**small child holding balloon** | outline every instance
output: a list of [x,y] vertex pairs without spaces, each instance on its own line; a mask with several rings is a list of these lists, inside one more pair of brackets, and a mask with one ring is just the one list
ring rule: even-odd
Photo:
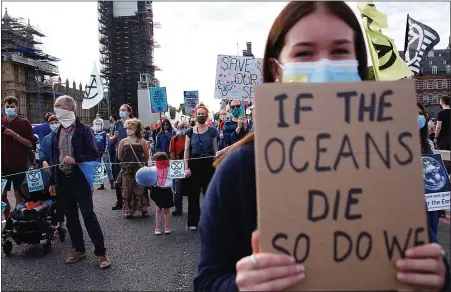
[[165,222],[164,234],[171,234],[170,223],[170,214],[169,209],[173,207],[173,196],[172,187],[173,183],[169,171],[169,159],[166,153],[162,152],[158,152],[153,155],[153,160],[155,164],[157,171],[157,181],[155,185],[151,188],[150,193],[150,197],[155,203],[157,207],[156,209],[155,222],[155,234],[160,235],[162,234],[160,226],[161,219],[161,215],[163,214]]

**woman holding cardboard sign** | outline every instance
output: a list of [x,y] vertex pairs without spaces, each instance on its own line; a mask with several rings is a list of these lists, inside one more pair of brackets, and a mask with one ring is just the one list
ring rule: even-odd
[[[195,291],[281,291],[302,283],[310,273],[302,265],[298,265],[293,257],[283,254],[259,253],[258,246],[257,218],[254,137],[252,133],[234,146],[233,150],[225,155],[212,180],[203,205],[199,228],[202,242],[198,276],[194,280]],[[358,21],[352,10],[343,1],[325,2],[301,1],[289,3],[279,15],[269,33],[264,60],[264,82],[293,82],[306,81],[310,78],[317,82],[339,82],[367,80],[367,59],[365,41]],[[420,289],[441,290],[449,280],[449,272],[445,266],[441,246],[437,244],[427,244],[406,250],[404,259],[396,262],[397,277],[399,281]],[[329,70],[332,66],[336,70]]]

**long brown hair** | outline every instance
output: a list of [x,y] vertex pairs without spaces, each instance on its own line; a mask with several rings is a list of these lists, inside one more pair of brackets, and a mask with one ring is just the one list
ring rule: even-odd
[[[295,24],[304,17],[314,12],[322,5],[330,12],[338,17],[351,27],[354,31],[355,35],[355,46],[356,56],[358,63],[358,71],[362,80],[368,80],[367,63],[367,55],[364,36],[359,23],[354,13],[348,5],[342,1],[327,1],[323,2],[311,1],[292,1],[283,9],[274,22],[270,30],[266,44],[263,65],[263,83],[270,83],[275,82],[275,78],[272,74],[269,60],[273,58],[278,59],[280,53],[283,49],[286,35]],[[227,153],[234,149],[243,145],[254,143],[254,133],[251,133],[235,144],[220,158],[213,165],[218,166]]]
[[426,122],[424,126],[420,130],[420,138],[421,150],[423,154],[427,154],[431,152],[431,149],[428,140],[428,129],[427,116],[427,112],[423,104],[419,102],[417,102],[417,106],[419,109],[419,115],[423,115],[426,119]]
[[162,120],[160,128],[160,132],[158,133],[162,133],[166,130],[163,127],[163,126],[165,123],[169,125],[168,132],[172,132],[173,130],[173,129],[172,125],[168,118],[166,118],[162,119]]
[[126,107],[126,108],[129,113],[129,118],[134,118],[132,111],[132,107],[128,104],[122,104],[121,107],[123,106]]

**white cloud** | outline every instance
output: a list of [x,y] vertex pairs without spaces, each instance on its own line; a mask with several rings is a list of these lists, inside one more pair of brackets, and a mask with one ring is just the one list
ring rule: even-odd
[[[215,110],[219,108],[218,101],[213,99],[216,58],[217,54],[236,54],[238,41],[240,53],[245,47],[245,43],[250,40],[253,44],[253,52],[256,57],[262,57],[267,35],[273,21],[286,3],[278,2],[243,3],[239,2],[222,3],[170,2],[153,2],[155,21],[162,23],[162,28],[155,30],[155,38],[163,47],[155,50],[155,63],[164,70],[156,73],[162,85],[167,87],[169,103],[176,106],[183,101],[183,90],[199,90],[200,99]],[[43,39],[45,51],[62,59],[59,64],[62,80],[69,78],[70,84],[75,79],[77,84],[81,81],[83,86],[88,79],[94,61],[98,63],[99,53],[97,13],[97,2],[91,2],[3,2],[11,16],[29,18],[32,25],[37,25],[48,37]],[[446,48],[450,32],[450,3],[440,2],[376,2],[377,8],[384,13],[388,14],[389,28],[383,32],[395,40],[398,49],[402,50],[404,46],[405,23],[408,12],[413,18],[430,26],[438,32],[442,38],[437,48]],[[355,2],[348,2],[355,13],[357,11]]]

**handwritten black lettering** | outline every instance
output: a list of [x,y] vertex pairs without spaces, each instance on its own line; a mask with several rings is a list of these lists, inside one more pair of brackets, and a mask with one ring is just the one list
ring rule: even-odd
[[393,117],[391,116],[384,116],[385,110],[392,107],[392,103],[388,102],[385,100],[386,96],[390,96],[393,95],[393,91],[391,90],[386,90],[381,94],[378,106],[378,116],[377,120],[378,122],[389,121],[393,120]]
[[300,115],[301,111],[313,111],[313,110],[311,106],[301,106],[301,100],[304,99],[313,99],[313,95],[310,93],[302,93],[298,95],[296,99],[295,112],[295,116],[294,121],[295,119],[295,124],[300,124]]
[[288,97],[288,95],[286,94],[283,94],[276,96],[274,99],[279,102],[279,120],[278,127],[280,128],[289,127],[289,126],[285,120],[284,102]]
[[352,205],[356,205],[359,203],[359,199],[354,197],[354,195],[361,194],[362,194],[362,189],[360,188],[351,188],[348,192],[348,197],[346,206],[345,217],[348,221],[353,220],[362,219],[362,215],[360,214],[350,214]]
[[368,106],[364,105],[366,104],[366,98],[364,93],[361,93],[359,105],[359,116],[358,120],[361,122],[365,121],[364,116],[366,111],[367,112],[369,113],[369,120],[373,122],[375,118],[376,110],[376,97],[375,93],[371,93],[370,101]]
[[399,163],[398,164],[402,166],[412,163],[413,159],[413,153],[409,146],[409,145],[404,142],[404,138],[412,138],[412,134],[409,132],[403,132],[399,134],[398,139],[399,144],[407,151],[408,155],[408,156],[405,160],[401,160],[397,154],[394,155],[395,160]]
[[320,145],[320,140],[326,139],[330,139],[331,135],[327,133],[321,133],[317,135],[316,147],[317,145],[316,152],[316,156],[315,167],[316,171],[321,172],[328,171],[332,170],[330,166],[320,166],[319,163],[320,158],[320,154],[323,153],[327,152],[327,148],[322,148]]
[[308,167],[309,163],[307,162],[305,162],[303,166],[299,168],[294,165],[294,151],[295,147],[298,142],[303,142],[305,141],[304,137],[300,136],[295,136],[297,137],[294,137],[290,145],[289,155],[289,159],[291,167],[298,173],[305,171]]
[[[391,261],[394,257],[395,248],[397,249],[401,257],[403,258],[405,257],[405,253],[408,248],[410,239],[411,238],[413,229],[409,228],[408,232],[405,238],[404,245],[401,247],[400,241],[398,241],[398,237],[396,235],[390,236],[386,230],[383,231],[384,238],[387,255],[389,260]],[[422,231],[418,231],[416,230],[423,229],[424,232],[424,228],[417,228],[416,229],[415,233],[420,232]]]
[[[307,259],[309,255],[310,249],[310,240],[309,236],[304,233],[300,233],[296,238],[295,242],[294,251],[293,250],[294,257],[297,263],[300,264],[304,263]],[[305,245],[305,251],[303,257],[299,258],[298,255],[298,249],[300,245],[301,240],[305,240],[306,244]]]
[[286,234],[282,233],[278,233],[273,237],[272,244],[273,248],[278,251],[287,255],[290,255],[290,253],[288,250],[281,246],[277,244],[277,241],[280,239],[288,240],[288,236]]
[[376,151],[380,158],[383,162],[387,169],[391,169],[390,154],[390,136],[388,131],[386,131],[385,134],[385,146],[382,148],[385,148],[385,157],[382,153],[380,149],[372,136],[369,132],[365,133],[365,142],[366,162],[366,166],[369,170],[372,167],[371,162],[372,162],[370,153],[371,154],[372,153],[370,145],[373,145],[373,147]]
[[351,108],[351,103],[350,101],[351,97],[356,96],[357,96],[357,92],[355,91],[351,91],[347,92],[338,92],[337,95],[338,98],[344,98],[345,104],[345,112],[344,110],[345,115],[344,119],[346,123],[350,124]]
[[[281,139],[277,138],[272,138],[266,143],[264,154],[265,152],[265,158],[266,164],[271,173],[276,174],[280,172],[283,168],[285,163],[285,147]],[[271,145],[271,144],[276,143],[280,145],[281,150],[282,154],[282,158],[280,164],[277,168],[273,168],[270,163],[270,154],[269,149]]]
[[[338,170],[337,169],[342,157],[345,158],[351,157],[353,162],[356,169],[360,169],[358,164],[352,148],[350,140],[348,135],[345,134],[342,140],[338,155],[335,162],[334,167],[333,165],[334,170]],[[349,150],[345,151],[345,149],[346,148]]]
[[[372,249],[372,237],[369,233],[365,232],[361,232],[358,237],[357,242],[357,247],[356,254],[358,258],[362,261],[369,257],[370,254]],[[364,238],[367,238],[368,242],[366,251],[362,256],[361,251],[361,243]]]
[[[329,211],[329,204],[328,199],[325,193],[319,190],[310,190],[308,193],[308,220],[312,222],[316,222],[327,218]],[[315,216],[313,213],[315,209],[315,203],[314,205],[315,198],[317,198],[322,199],[324,208],[321,210],[323,210],[321,214]]]
[[[334,234],[334,261],[338,263],[343,261],[347,259],[350,255],[352,251],[353,244],[352,239],[348,234],[342,231],[335,231]],[[348,244],[348,247],[345,253],[340,256],[338,254],[338,246],[342,246],[346,243],[340,244],[338,242],[338,238],[342,238],[346,240]]]

